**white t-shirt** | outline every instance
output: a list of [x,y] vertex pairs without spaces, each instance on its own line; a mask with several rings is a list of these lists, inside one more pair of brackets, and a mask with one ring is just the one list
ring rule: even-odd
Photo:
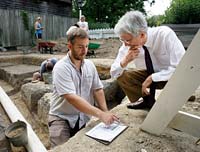
[[80,28],[85,30],[86,31],[90,30],[89,29],[88,24],[89,23],[85,21],[83,22],[79,21],[77,24],[81,27]]

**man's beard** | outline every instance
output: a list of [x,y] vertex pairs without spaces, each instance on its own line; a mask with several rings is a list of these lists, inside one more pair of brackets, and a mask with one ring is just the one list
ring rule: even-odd
[[73,52],[71,52],[74,59],[78,60],[82,60],[81,61],[85,58],[86,55],[85,54],[83,55],[79,55]]

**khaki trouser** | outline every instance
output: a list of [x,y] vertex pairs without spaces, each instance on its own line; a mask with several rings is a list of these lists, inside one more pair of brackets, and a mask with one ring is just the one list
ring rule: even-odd
[[55,148],[54,147],[62,144],[66,142],[80,130],[85,127],[85,125],[81,128],[79,130],[79,119],[77,122],[74,128],[71,128],[67,120],[65,120],[59,117],[53,115],[49,115],[48,122],[49,132],[49,136],[50,140],[51,148]]
[[[138,101],[139,98],[143,96],[142,93],[142,84],[148,76],[148,74],[146,70],[125,70],[121,76],[119,77],[118,77],[117,81],[120,86],[131,102],[135,102]],[[156,88],[159,89],[163,89],[167,81],[164,81],[160,82],[156,82]]]

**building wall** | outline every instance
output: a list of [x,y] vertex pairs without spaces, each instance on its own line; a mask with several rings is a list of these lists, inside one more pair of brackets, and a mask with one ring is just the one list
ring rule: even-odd
[[1,9],[5,9],[9,10],[10,9],[14,9],[23,10],[31,12],[36,12],[45,14],[49,14],[62,16],[66,16],[71,17],[72,4],[72,0],[63,1],[61,0],[1,0],[0,3],[0,7]]

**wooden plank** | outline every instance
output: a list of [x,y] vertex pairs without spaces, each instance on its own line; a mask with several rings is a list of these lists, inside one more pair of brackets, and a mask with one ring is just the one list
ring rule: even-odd
[[154,105],[144,121],[141,126],[141,129],[151,133],[159,135],[166,128],[169,123],[177,113],[178,111],[197,88],[199,86],[200,78],[200,63],[199,59],[200,53],[199,49],[200,47],[200,29],[192,41],[189,47],[174,73],[164,89],[158,98],[157,102]]
[[171,128],[179,130],[189,134],[195,137],[200,137],[200,117],[198,116],[193,115],[182,111],[179,111],[178,113],[173,119],[168,126],[168,127],[172,127]]

